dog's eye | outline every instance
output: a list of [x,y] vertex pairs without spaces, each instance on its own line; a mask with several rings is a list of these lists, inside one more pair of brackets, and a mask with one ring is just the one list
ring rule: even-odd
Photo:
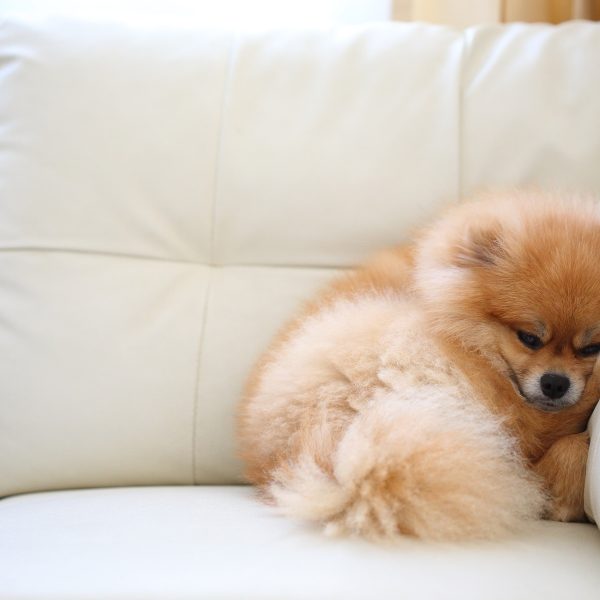
[[542,347],[543,343],[541,339],[537,336],[533,334],[523,331],[519,330],[517,333],[519,340],[527,347],[531,349],[536,350]]
[[600,344],[593,344],[579,349],[578,352],[581,356],[588,357],[593,356],[599,353],[600,353]]

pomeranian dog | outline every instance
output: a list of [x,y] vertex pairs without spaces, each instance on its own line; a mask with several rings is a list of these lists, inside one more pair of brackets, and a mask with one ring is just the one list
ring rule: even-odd
[[455,206],[417,236],[415,245],[388,250],[361,268],[334,281],[281,332],[254,370],[239,409],[239,442],[248,480],[285,514],[323,524],[329,532],[347,532],[374,538],[408,535],[435,540],[495,538],[514,531],[533,519],[584,520],[583,491],[589,439],[584,431],[600,391],[600,368],[595,368],[600,350],[600,206],[588,199],[519,191],[489,196]]

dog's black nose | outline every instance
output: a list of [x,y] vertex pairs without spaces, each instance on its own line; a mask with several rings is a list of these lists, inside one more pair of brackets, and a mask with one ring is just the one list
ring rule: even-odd
[[544,395],[552,399],[557,399],[562,397],[566,393],[570,386],[570,380],[566,376],[554,373],[545,373],[540,380],[540,386]]

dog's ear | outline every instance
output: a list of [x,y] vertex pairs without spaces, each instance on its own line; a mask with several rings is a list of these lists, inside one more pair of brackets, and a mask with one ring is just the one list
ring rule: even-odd
[[454,254],[454,262],[456,266],[463,267],[490,267],[495,266],[502,257],[505,256],[505,247],[503,243],[501,227],[497,224],[488,223],[480,226],[472,226],[465,234],[462,239],[456,246]]

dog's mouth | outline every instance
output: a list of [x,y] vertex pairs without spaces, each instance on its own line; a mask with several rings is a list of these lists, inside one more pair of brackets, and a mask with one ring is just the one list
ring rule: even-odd
[[542,411],[547,412],[557,412],[569,407],[571,404],[567,402],[563,401],[550,400],[545,398],[540,397],[530,398],[528,396],[521,394],[527,403]]
[[508,377],[512,384],[515,391],[526,403],[531,404],[535,404],[525,393],[522,389],[520,383],[516,374],[510,365],[503,356],[502,356],[506,369]]

